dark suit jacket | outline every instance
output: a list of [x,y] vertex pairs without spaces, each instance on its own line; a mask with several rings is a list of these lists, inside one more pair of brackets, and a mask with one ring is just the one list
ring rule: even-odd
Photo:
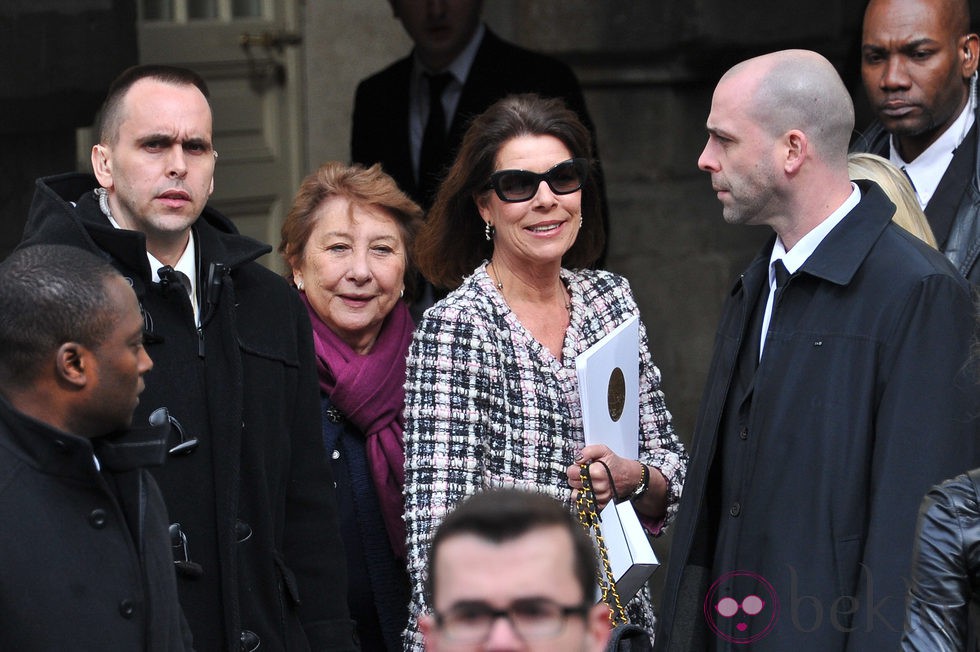
[[[980,285],[980,139],[978,135],[978,122],[971,128],[962,144],[958,147],[935,192],[924,210],[939,247],[962,275],[975,286]],[[851,151],[868,152],[888,158],[890,153],[890,135],[876,119],[852,145]],[[980,122],[980,107],[975,113]]]
[[[496,101],[510,94],[534,92],[544,96],[562,98],[592,132],[595,144],[595,134],[578,81],[569,67],[553,58],[507,43],[487,29],[461,94],[456,113],[452,120],[448,140],[450,154],[446,161],[446,169],[450,166],[469,122]],[[351,148],[351,162],[369,165],[379,162],[405,192],[427,209],[427,203],[420,197],[413,171],[409,134],[409,90],[413,61],[410,55],[359,83],[356,93],[353,117]],[[603,223],[609,233],[604,184],[600,170],[598,180],[602,201]]]

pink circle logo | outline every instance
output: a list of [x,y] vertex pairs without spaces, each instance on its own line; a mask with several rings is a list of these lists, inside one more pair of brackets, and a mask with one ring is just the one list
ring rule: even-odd
[[706,622],[715,634],[727,641],[736,644],[747,644],[759,640],[769,634],[775,625],[779,611],[779,603],[775,591],[770,583],[761,576],[747,571],[735,571],[723,575],[714,582],[707,592],[703,607]]

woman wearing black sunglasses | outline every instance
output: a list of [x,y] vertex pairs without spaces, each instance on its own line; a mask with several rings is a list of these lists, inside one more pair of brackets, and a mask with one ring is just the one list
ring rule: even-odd
[[[660,374],[649,355],[645,330],[640,326],[640,460],[621,459],[604,446],[585,446],[574,358],[639,310],[625,279],[607,272],[590,270],[604,244],[588,131],[562,101],[521,94],[498,101],[472,123],[416,243],[416,255],[422,274],[436,286],[454,290],[426,313],[416,331],[409,355],[406,388],[406,518],[413,591],[413,621],[426,610],[421,579],[430,536],[447,511],[467,495],[490,487],[515,486],[537,490],[569,502],[579,485],[577,461],[606,462],[621,493],[629,495],[649,532],[657,535],[676,511],[688,459],[672,428],[660,386]],[[648,593],[644,590],[630,607],[630,618],[652,632],[654,617]],[[604,473],[596,472],[594,486],[601,504],[612,496]],[[412,630],[406,648],[421,649],[422,639]]]

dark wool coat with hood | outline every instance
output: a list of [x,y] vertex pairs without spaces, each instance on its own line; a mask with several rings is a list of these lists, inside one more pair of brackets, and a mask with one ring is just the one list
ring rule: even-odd
[[[89,175],[69,174],[39,180],[22,244],[53,243],[79,246],[106,257],[133,284],[148,325],[147,350],[156,365],[148,376],[134,422],[145,423],[151,411],[164,405],[180,425],[185,439],[196,438],[199,446],[187,455],[171,455],[156,475],[173,521],[181,524],[190,563],[178,564],[178,586],[182,605],[199,650],[356,650],[347,604],[345,559],[337,522],[333,482],[322,443],[319,401],[310,323],[305,309],[283,279],[254,261],[270,247],[238,234],[231,222],[208,207],[195,224],[201,328],[197,329],[188,297],[180,284],[152,283],[143,233],[114,228],[101,211],[93,191],[99,184]],[[174,552],[182,562],[183,546]]]

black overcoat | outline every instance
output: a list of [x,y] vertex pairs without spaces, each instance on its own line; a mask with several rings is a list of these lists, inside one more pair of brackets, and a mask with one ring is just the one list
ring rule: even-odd
[[132,282],[148,325],[147,350],[154,362],[135,419],[144,424],[150,412],[164,405],[180,424],[186,439],[197,438],[200,444],[191,454],[172,456],[156,475],[173,521],[186,533],[190,562],[179,567],[179,596],[199,650],[307,650],[355,650],[347,602],[344,550],[337,527],[334,486],[323,446],[311,328],[306,310],[283,279],[254,261],[271,248],[237,233],[230,221],[208,207],[193,226],[198,256],[198,287],[202,327],[197,330],[187,295],[179,285],[152,283],[143,233],[113,228],[101,211],[93,192],[98,183],[89,175],[68,174],[39,180],[22,244],[49,243],[76,245],[103,255]]
[[[722,416],[731,391],[739,350],[758,334],[747,329],[766,278],[773,239],[737,281],[725,304],[693,442],[693,452],[670,553],[657,649],[690,650],[700,628],[712,649],[875,652],[899,647],[917,506],[928,487],[978,464],[978,389],[967,363],[975,322],[967,283],[940,254],[889,221],[895,208],[876,185],[861,182],[862,201],[828,235],[787,284],[775,306],[763,356],[755,374],[754,389],[745,429],[729,439],[724,459],[719,458]],[[717,618],[710,585],[728,576],[751,580],[770,608],[748,623],[742,641],[707,628],[705,617]],[[733,483],[725,491],[736,498],[706,519],[705,507],[720,494],[717,465],[725,465]],[[692,564],[692,550],[708,550],[719,545],[723,567],[704,570]],[[749,592],[731,596],[741,601]],[[717,537],[723,526],[727,539]]]
[[[90,440],[62,432],[20,413],[0,397],[0,519],[4,531],[0,538],[0,650],[51,652],[62,650],[176,652],[191,649],[190,632],[181,614],[170,547],[166,509],[154,479],[146,467],[161,464],[166,454],[165,428],[127,432]],[[101,473],[96,467],[93,455],[98,455]]]

